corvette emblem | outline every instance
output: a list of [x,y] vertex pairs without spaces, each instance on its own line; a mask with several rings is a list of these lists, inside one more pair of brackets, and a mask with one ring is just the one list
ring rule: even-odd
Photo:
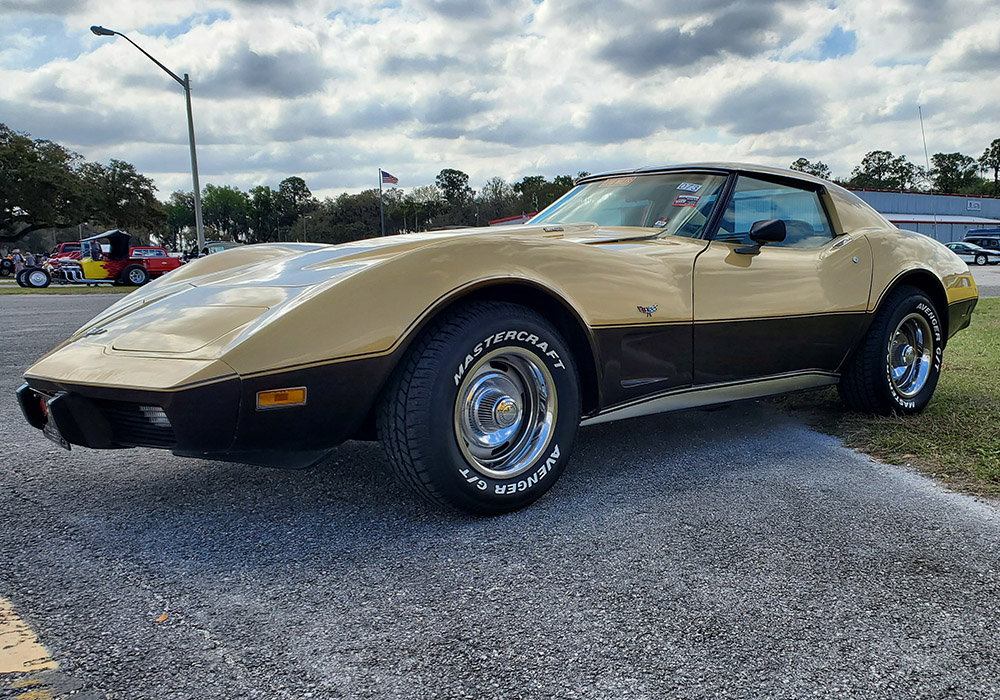
[[648,307],[644,306],[637,306],[637,308],[640,312],[645,313],[647,317],[652,317],[654,312],[656,312],[658,308],[658,305],[653,305]]

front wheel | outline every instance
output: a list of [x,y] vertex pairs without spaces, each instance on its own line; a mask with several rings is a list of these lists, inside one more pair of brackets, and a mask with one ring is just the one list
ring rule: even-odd
[[987,256],[980,254],[975,257],[975,264],[981,266],[986,265],[988,261]]
[[838,388],[841,398],[849,409],[878,415],[915,414],[923,410],[933,394],[940,376],[944,339],[941,321],[933,303],[924,292],[914,287],[901,286],[889,294],[876,314],[860,346],[846,363]]
[[538,314],[522,306],[500,302],[479,302],[460,308],[427,329],[408,352],[382,394],[377,409],[377,430],[393,469],[403,483],[433,502],[477,514],[497,514],[517,510],[537,500],[552,486],[566,465],[580,420],[580,391],[576,368],[567,345],[555,328]]
[[28,268],[24,273],[23,278],[27,287],[36,288],[44,288],[48,287],[51,281],[51,277],[47,271],[41,268]]

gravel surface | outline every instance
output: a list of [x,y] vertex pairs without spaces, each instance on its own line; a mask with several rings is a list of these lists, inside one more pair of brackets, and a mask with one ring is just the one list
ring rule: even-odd
[[[61,664],[58,674],[43,679],[56,695],[77,698],[804,698],[1000,698],[1000,573],[1000,513],[992,505],[946,491],[906,469],[875,463],[761,403],[583,428],[568,470],[549,495],[524,512],[497,518],[475,518],[436,511],[393,484],[377,444],[348,443],[316,470],[295,472],[182,459],[152,450],[62,452],[22,422],[12,394],[26,365],[113,298],[71,297],[0,297],[0,325],[4,330],[0,408],[7,441],[0,478],[0,595],[9,598]],[[16,697],[11,677],[0,677],[0,697]]]

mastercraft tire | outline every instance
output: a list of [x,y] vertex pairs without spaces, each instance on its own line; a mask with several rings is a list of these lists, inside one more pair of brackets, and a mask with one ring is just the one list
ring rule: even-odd
[[556,482],[569,457],[580,419],[580,389],[575,363],[563,338],[543,317],[524,307],[510,303],[482,302],[464,306],[433,324],[415,341],[383,392],[377,408],[377,430],[395,474],[409,488],[438,504],[478,514],[498,514],[521,509],[539,498]]
[[846,363],[838,387],[841,398],[849,409],[877,415],[914,414],[921,412],[932,397],[940,375],[944,339],[942,322],[933,302],[918,288],[902,286],[891,292],[883,302],[859,348]]

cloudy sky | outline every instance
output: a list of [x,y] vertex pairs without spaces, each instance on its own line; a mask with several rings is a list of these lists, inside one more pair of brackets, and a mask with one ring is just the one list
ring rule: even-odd
[[464,170],[475,188],[497,174],[506,180],[702,160],[738,160],[786,167],[798,156],[824,161],[844,177],[868,150],[886,149],[924,163],[917,107],[922,106],[930,153],[959,151],[977,157],[1000,132],[1000,19],[995,0],[352,0],[0,0],[0,123],[67,146],[91,160],[125,159],[156,180],[161,198],[191,186],[183,89],[123,39],[93,36],[88,27],[97,23],[126,34],[178,74],[191,73],[201,182],[246,188],[298,174],[320,196],[375,187],[379,166],[399,177],[401,187],[431,184],[442,167]]

